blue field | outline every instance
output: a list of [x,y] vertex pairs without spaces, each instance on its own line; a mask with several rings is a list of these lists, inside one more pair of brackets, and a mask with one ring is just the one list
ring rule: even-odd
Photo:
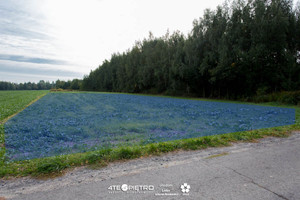
[[45,96],[8,121],[5,125],[5,143],[7,155],[11,160],[22,160],[57,155],[87,151],[119,145],[143,144],[164,141],[197,137],[256,129],[295,124],[295,109],[270,107],[242,104],[227,103],[160,97],[120,94],[88,93],[50,93]]

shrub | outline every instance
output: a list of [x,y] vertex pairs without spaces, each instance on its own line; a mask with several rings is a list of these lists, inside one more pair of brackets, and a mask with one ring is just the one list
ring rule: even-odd
[[59,92],[64,91],[64,90],[60,88],[56,89],[57,88],[53,88],[49,90],[52,92],[57,92],[58,91]]
[[280,92],[268,94],[264,94],[256,95],[257,96],[253,97],[253,101],[257,103],[264,102],[276,102],[286,104],[299,105],[300,103],[300,91],[282,91],[284,92]]
[[294,91],[292,92],[282,92],[278,99],[278,100],[280,103],[291,104],[296,105],[300,103],[300,91]]

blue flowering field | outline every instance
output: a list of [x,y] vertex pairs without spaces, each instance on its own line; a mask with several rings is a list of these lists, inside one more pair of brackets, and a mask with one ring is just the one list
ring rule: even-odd
[[7,156],[12,160],[21,160],[88,151],[120,145],[144,144],[165,141],[188,138],[265,128],[295,124],[295,109],[219,102],[180,99],[174,98],[121,94],[93,93],[50,93],[45,96],[9,120],[5,124],[5,144]]

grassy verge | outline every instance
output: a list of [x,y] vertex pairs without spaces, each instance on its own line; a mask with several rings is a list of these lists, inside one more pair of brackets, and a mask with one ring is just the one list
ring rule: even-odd
[[[300,107],[275,104],[273,103],[260,104],[261,105],[287,107],[296,109],[296,123],[292,125],[279,127],[232,133],[209,136],[179,140],[143,145],[125,146],[114,148],[108,148],[90,152],[65,155],[14,162],[10,162],[4,159],[5,148],[1,148],[0,155],[0,177],[15,177],[28,176],[28,175],[40,177],[41,176],[54,176],[62,174],[68,169],[80,166],[89,166],[93,168],[106,166],[108,163],[120,160],[125,160],[132,159],[154,155],[157,155],[178,150],[195,150],[204,149],[210,147],[217,147],[228,146],[235,142],[250,142],[262,138],[270,136],[279,137],[287,137],[291,131],[300,129]],[[4,144],[4,130],[2,125],[0,125],[0,144]],[[238,103],[231,101],[223,101],[225,102]]]

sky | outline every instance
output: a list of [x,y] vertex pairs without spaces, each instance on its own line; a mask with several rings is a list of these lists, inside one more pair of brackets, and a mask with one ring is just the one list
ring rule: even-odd
[[170,33],[178,30],[187,35],[192,29],[192,20],[201,18],[206,8],[214,9],[225,1],[223,0],[103,0],[0,0],[0,81],[8,81],[16,83],[25,82],[37,82],[41,80],[49,81],[64,80],[70,80],[74,78],[82,78],[92,70],[96,69],[105,59],[109,60],[112,53],[123,52],[129,49],[138,41],[148,37],[150,30],[156,38],[165,35],[168,29]]

